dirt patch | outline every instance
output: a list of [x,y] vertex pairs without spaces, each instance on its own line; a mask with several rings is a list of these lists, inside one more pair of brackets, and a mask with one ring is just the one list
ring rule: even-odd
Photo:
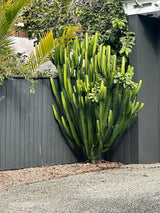
[[101,160],[102,161],[98,161],[93,165],[87,162],[70,164],[59,165],[49,166],[40,167],[32,168],[28,168],[16,170],[0,171],[0,190],[3,190],[9,188],[16,187],[22,185],[34,183],[42,181],[50,180],[55,178],[66,177],[70,175],[73,175],[85,173],[99,171],[109,169],[118,168],[125,164],[123,164],[118,162],[112,162]]

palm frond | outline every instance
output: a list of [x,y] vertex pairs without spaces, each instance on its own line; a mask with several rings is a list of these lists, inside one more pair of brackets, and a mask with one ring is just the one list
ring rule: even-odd
[[0,54],[2,55],[7,53],[10,51],[9,46],[9,45],[11,42],[11,40],[9,38],[9,36],[16,20],[16,19],[20,12],[22,8],[30,2],[32,1],[30,0],[15,0],[13,1],[9,0],[6,2],[2,1],[2,3],[0,3]]
[[39,44],[35,47],[35,49],[30,55],[28,60],[27,65],[30,66],[33,72],[36,72],[40,66],[42,64],[48,60],[49,60],[49,57],[53,52],[56,47],[62,44],[62,45],[66,45],[68,43],[72,42],[73,40],[76,36],[76,31],[77,33],[80,29],[80,27],[75,26],[71,28],[69,28],[66,32],[66,30],[63,32],[62,37],[54,39],[53,33],[51,30],[50,32],[45,34],[41,39]]

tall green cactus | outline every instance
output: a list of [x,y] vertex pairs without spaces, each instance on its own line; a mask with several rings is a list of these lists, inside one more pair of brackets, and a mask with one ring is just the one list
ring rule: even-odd
[[[58,106],[61,109],[59,114],[54,105],[53,110],[55,117],[64,133],[68,138],[72,142],[81,149],[88,160],[93,163],[99,156],[102,152],[106,152],[111,146],[116,137],[122,134],[132,119],[136,117],[137,113],[143,108],[143,104],[139,105],[137,99],[137,95],[141,85],[142,81],[137,84],[132,81],[133,75],[133,68],[129,66],[125,72],[125,59],[123,56],[121,68],[116,66],[116,55],[112,56],[110,46],[106,47],[98,44],[98,34],[96,33],[89,42],[88,34],[85,35],[85,39],[80,45],[78,38],[75,39],[72,51],[71,52],[69,46],[65,49],[60,45],[55,51],[55,63],[58,69],[61,94],[59,94],[55,86],[54,79],[51,77],[51,82],[54,94],[57,100]],[[70,81],[74,75],[75,77],[75,85]]]

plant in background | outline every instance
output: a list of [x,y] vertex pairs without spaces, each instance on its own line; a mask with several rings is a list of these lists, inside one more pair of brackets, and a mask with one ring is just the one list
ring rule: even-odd
[[65,25],[63,21],[64,17],[67,13],[67,8],[70,1],[66,0],[64,1],[62,0],[54,1],[34,0],[33,0],[31,4],[25,8],[20,19],[24,24],[24,28],[23,29],[27,35],[29,39],[33,38],[37,38],[36,44],[40,40],[41,36],[51,30],[54,32],[54,36],[56,37],[60,37],[61,36],[64,29],[66,29],[67,25]]
[[[9,36],[11,35],[12,29],[14,29],[14,25],[22,8],[28,4],[32,0],[17,0],[13,1],[9,0],[8,1],[0,3],[0,84],[2,84],[5,78],[10,78],[14,75],[19,75],[24,76],[27,81],[31,82],[30,92],[34,93],[34,88],[35,78],[39,76],[54,76],[48,71],[38,71],[39,66],[47,59],[54,50],[55,46],[57,46],[61,44],[65,45],[73,40],[75,33],[80,30],[78,27],[74,27],[70,28],[66,31],[64,31],[62,36],[58,39],[53,37],[52,31],[45,35],[42,36],[46,42],[41,42],[41,49],[39,49],[39,53],[42,57],[35,57],[33,52],[29,58],[27,65],[25,62],[23,56],[14,54],[10,46],[12,42]],[[67,4],[67,0],[62,1]],[[36,52],[38,55],[38,50],[36,47]],[[48,51],[48,54],[44,54]]]
[[0,84],[3,84],[3,82],[5,78],[10,78],[11,80],[11,76],[15,75],[19,75],[24,76],[26,80],[28,80],[32,83],[31,88],[31,92],[34,92],[34,85],[35,81],[32,79],[35,78],[39,75],[43,75],[45,73],[38,73],[40,72],[33,73],[31,69],[27,66],[23,66],[24,62],[25,56],[21,56],[20,54],[14,54],[14,53],[11,47],[12,41],[10,37],[11,33],[15,26],[14,25],[22,8],[28,4],[32,0],[17,0],[13,1],[10,0],[0,3]]
[[76,27],[68,28],[68,30],[64,30],[62,36],[58,38],[54,38],[53,32],[51,31],[45,34],[44,34],[39,43],[39,45],[36,45],[35,49],[29,56],[26,63],[22,63],[22,64],[21,68],[23,72],[21,72],[25,78],[27,80],[31,82],[32,84],[30,88],[30,92],[34,93],[35,92],[34,88],[35,80],[33,80],[39,76],[45,76],[52,77],[56,74],[54,73],[52,73],[48,70],[44,71],[39,71],[40,66],[44,63],[50,60],[52,60],[52,56],[53,58],[55,54],[55,49],[59,48],[60,46],[64,47],[68,44],[72,43],[76,36],[76,33],[80,31],[80,27],[74,26]]
[[[16,64],[10,58],[12,51],[12,50],[10,47],[11,42],[12,42],[9,38],[9,37],[14,26],[14,24],[22,8],[28,4],[31,0],[17,0],[13,1],[11,0],[7,0],[9,1],[4,1],[0,2],[0,83],[2,83],[4,79],[4,71],[6,75],[6,72],[9,72],[5,70],[10,66],[13,68],[14,66],[11,65]],[[0,99],[1,100],[2,100],[2,96]],[[15,67],[14,70],[15,72]]]
[[[93,35],[89,40],[89,36],[86,32],[85,36],[85,40],[80,43],[78,38],[76,37],[73,46],[73,50],[70,50],[70,45],[65,48],[61,45],[55,48],[54,58],[53,59],[58,69],[60,89],[60,95],[57,90],[53,78],[51,78],[51,81],[53,92],[57,101],[58,109],[54,104],[53,108],[54,115],[66,137],[78,147],[82,150],[87,159],[92,163],[99,157],[101,153],[106,152],[111,146],[116,137],[122,134],[132,119],[136,117],[138,112],[143,108],[143,104],[140,105],[136,98],[142,82],[136,83],[132,82],[133,74],[133,67],[129,66],[125,71],[125,57],[122,57],[122,64],[119,68],[116,63],[116,55],[112,55],[110,46],[105,46],[102,44],[98,45],[98,34]],[[75,83],[72,82],[72,77],[75,76]]]
[[121,51],[120,49],[120,54],[124,54],[128,57],[130,55],[128,54],[132,52],[132,48],[135,44],[135,36],[134,38],[135,33],[131,32],[126,32],[123,34],[125,34],[124,36],[120,38],[120,40],[122,44]]
[[36,37],[39,42],[40,35],[41,35],[51,29],[52,29],[55,36],[59,37],[64,29],[74,25],[82,25],[82,31],[79,35],[79,39],[83,39],[85,31],[86,33],[87,31],[90,37],[97,32],[99,33],[99,43],[103,43],[105,45],[111,45],[112,49],[112,54],[117,54],[118,58],[120,54],[128,56],[134,44],[134,33],[128,33],[128,25],[126,17],[124,13],[123,4],[124,0],[88,0],[74,0],[65,2],[61,0],[52,1],[36,0],[28,7],[26,9],[22,15],[21,18],[24,24],[24,28],[23,29],[30,39],[31,38]]
[[10,41],[9,37],[14,26],[14,24],[22,8],[28,4],[31,0],[19,0],[11,1],[13,0],[9,0],[7,1],[2,1],[2,3],[0,3],[0,55],[4,57],[10,55],[11,51],[10,45],[11,43],[11,39]]
[[45,34],[44,34],[39,43],[39,45],[36,45],[35,49],[29,56],[28,60],[26,64],[24,64],[24,67],[28,67],[28,70],[30,67],[30,70],[34,73],[36,73],[39,67],[45,62],[49,60],[53,61],[52,57],[56,58],[55,54],[56,50],[60,48],[63,50],[64,49],[66,45],[68,45],[73,42],[76,37],[76,33],[80,31],[80,27],[75,26],[66,30],[64,30],[62,36],[59,38],[54,38],[53,32],[51,31]]

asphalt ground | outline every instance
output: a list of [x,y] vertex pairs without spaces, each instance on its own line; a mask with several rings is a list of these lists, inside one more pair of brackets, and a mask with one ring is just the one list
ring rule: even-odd
[[0,213],[20,213],[24,212],[43,213],[53,213],[51,212],[60,213],[88,213],[111,213],[142,213],[140,212],[156,213],[160,213],[160,164],[146,164],[142,165],[126,165],[121,168],[115,169],[111,169],[83,174],[65,177],[23,186],[1,191],[0,194]]

